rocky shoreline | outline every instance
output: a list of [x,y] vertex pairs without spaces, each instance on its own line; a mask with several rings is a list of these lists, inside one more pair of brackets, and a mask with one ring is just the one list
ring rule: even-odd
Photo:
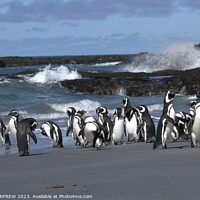
[[146,53],[141,53],[137,54],[133,54],[115,55],[105,55],[79,56],[59,56],[39,57],[0,57],[0,67],[12,67],[29,66],[46,65],[50,64],[59,65],[64,64],[62,65],[73,64],[94,64],[98,63],[115,62],[119,61],[124,64],[131,63],[133,59],[136,59],[142,56],[148,54]]
[[[172,90],[182,94],[189,95],[197,94],[195,93],[200,89],[200,68],[193,69],[184,71],[168,70],[149,73],[140,73],[118,72],[106,72],[92,73],[79,71],[83,79],[69,80],[65,80],[60,82],[61,86],[71,91],[83,93],[87,93],[91,95],[117,95],[140,96],[163,95],[165,94],[167,90]],[[148,53],[139,53],[141,54],[117,55],[81,56],[71,56],[49,57],[0,57],[0,67],[9,67],[30,66],[52,64],[56,65],[67,64],[91,64],[111,62],[116,62],[120,61],[122,65],[123,64],[128,64],[137,59],[141,61],[141,58],[145,58]],[[27,74],[36,73],[37,71],[31,70],[28,70],[20,73],[21,74]],[[18,78],[18,74],[6,76],[12,79]]]
[[86,93],[94,95],[116,95],[141,96],[164,95],[167,90],[172,90],[178,93],[188,95],[194,95],[200,88],[200,68],[190,70],[182,71],[173,71],[171,70],[167,71],[163,71],[151,73],[100,73],[96,74],[92,73],[82,73],[83,79],[60,81],[61,85],[69,90],[82,93]]

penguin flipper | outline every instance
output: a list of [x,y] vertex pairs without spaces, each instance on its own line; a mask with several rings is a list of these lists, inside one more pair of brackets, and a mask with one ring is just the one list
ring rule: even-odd
[[66,136],[68,137],[70,132],[72,129],[72,125],[69,125],[66,132]]
[[37,138],[35,134],[31,131],[30,130],[27,134],[31,137],[35,144],[37,144]]
[[137,136],[144,125],[144,122],[143,122],[139,124],[137,128]]
[[167,116],[166,121],[166,123],[171,123],[169,124],[175,125],[175,123],[173,119],[171,117]]
[[7,134],[3,137],[5,137],[5,145],[11,145],[11,143],[10,139],[9,134]]

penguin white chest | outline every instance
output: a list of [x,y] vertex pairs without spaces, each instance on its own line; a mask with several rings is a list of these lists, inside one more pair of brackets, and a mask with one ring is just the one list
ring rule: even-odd
[[93,143],[94,136],[93,133],[97,131],[97,127],[91,122],[90,122],[86,124],[84,130],[85,136],[87,140],[90,144],[94,144]]
[[14,137],[16,140],[16,134],[17,132],[15,124],[15,120],[12,118],[11,118],[8,125],[8,128],[10,132]]
[[51,139],[50,130],[50,129],[49,125],[45,124],[44,123],[42,127],[45,131],[45,132],[50,139]]
[[137,130],[137,119],[135,115],[133,115],[130,121],[126,118],[125,121],[126,128],[126,132],[130,134],[136,134]]
[[192,132],[196,135],[196,139],[199,143],[200,139],[200,109],[199,107],[196,111],[196,112],[193,125],[192,130]]
[[124,131],[124,119],[120,118],[122,119],[115,118],[115,122],[114,124],[112,138],[114,142],[119,142],[123,139]]

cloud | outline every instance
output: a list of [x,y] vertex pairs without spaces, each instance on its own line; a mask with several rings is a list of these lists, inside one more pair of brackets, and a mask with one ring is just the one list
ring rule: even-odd
[[168,16],[172,14],[176,11],[177,7],[176,1],[172,0],[167,1],[165,0],[115,0],[58,0],[60,1],[52,0],[31,0],[24,1],[20,0],[16,1],[15,0],[6,2],[1,4],[0,13],[0,21],[3,22],[16,23],[31,22],[29,21],[36,22],[58,21],[73,20],[102,20],[110,16],[115,15],[120,15],[128,17],[131,16],[144,16],[142,17],[150,16],[154,17],[161,16]]
[[183,8],[188,8],[192,10],[196,10],[200,11],[200,1],[198,0],[181,0],[183,1],[180,0],[179,4],[180,2],[180,6],[185,7]]

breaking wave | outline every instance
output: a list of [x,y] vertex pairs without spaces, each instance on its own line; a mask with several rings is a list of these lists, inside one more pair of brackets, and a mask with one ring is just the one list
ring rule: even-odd
[[176,43],[167,47],[163,52],[155,54],[144,54],[138,57],[134,58],[132,63],[123,67],[122,66],[122,71],[131,72],[146,72],[150,73],[155,71],[168,70],[187,70],[196,68],[200,67],[200,51],[196,49],[192,43]]
[[59,112],[64,112],[66,113],[68,107],[74,107],[77,111],[79,110],[83,110],[87,111],[86,115],[89,114],[94,115],[95,113],[96,108],[102,105],[100,103],[96,101],[93,101],[86,99],[82,100],[79,100],[81,101],[67,103],[63,104],[64,103],[60,104],[50,104],[48,105],[56,111]]
[[69,79],[67,80],[78,79],[82,78],[80,74],[75,70],[69,70],[67,66],[62,65],[58,67],[53,67],[50,65],[47,66],[39,72],[37,73],[32,77],[28,79],[29,82],[40,83],[44,84],[47,83],[55,83],[64,80]]

